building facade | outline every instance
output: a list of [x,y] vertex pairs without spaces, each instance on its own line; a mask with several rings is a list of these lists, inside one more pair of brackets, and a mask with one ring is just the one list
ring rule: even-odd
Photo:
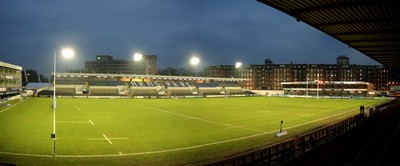
[[142,60],[138,61],[131,60],[127,60],[113,59],[113,57],[109,55],[97,55],[95,61],[85,61],[84,68],[85,71],[97,73],[123,74],[138,74],[153,75],[157,73],[157,56],[155,55],[144,55]]
[[239,68],[235,68],[233,65],[221,66],[210,66],[205,69],[205,75],[211,77],[227,77],[246,78],[250,80],[243,83],[243,87],[247,89],[258,90],[283,90],[281,83],[284,82],[313,81],[313,80],[330,81],[356,81],[369,82],[374,84],[374,90],[383,91],[389,90],[389,82],[399,82],[397,74],[398,72],[395,70],[381,66],[373,65],[354,65],[356,64],[347,65],[348,58],[343,56],[338,57],[345,60],[338,60],[336,64],[274,64],[269,60],[264,62],[269,62],[262,65],[244,65]]
[[15,65],[3,62],[0,61],[0,95],[1,99],[16,95],[20,93],[20,89],[22,85],[22,80],[21,73],[22,67]]

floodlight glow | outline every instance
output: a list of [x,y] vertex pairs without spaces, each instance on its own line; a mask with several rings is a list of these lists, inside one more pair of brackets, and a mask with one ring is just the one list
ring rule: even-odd
[[139,61],[143,59],[143,55],[139,53],[135,53],[133,59],[134,57],[134,61]]
[[67,59],[69,59],[73,57],[74,55],[74,51],[72,49],[66,48],[68,49],[63,49],[62,52],[62,56]]
[[237,62],[235,65],[235,68],[239,68],[243,65],[242,64],[241,62]]
[[191,58],[190,63],[193,65],[197,65],[200,61],[200,59],[196,57],[192,57],[194,58]]

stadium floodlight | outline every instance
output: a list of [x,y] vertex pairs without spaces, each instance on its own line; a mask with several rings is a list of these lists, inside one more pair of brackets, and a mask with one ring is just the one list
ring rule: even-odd
[[62,51],[62,55],[66,60],[67,58],[66,64],[65,71],[67,74],[68,70],[68,59],[71,59],[74,55],[74,51],[72,49],[68,48],[64,49]]
[[235,67],[236,68],[240,68],[242,65],[242,63],[240,62],[236,62]]
[[317,86],[317,99],[319,99],[319,74],[317,74],[317,81],[318,79]]
[[[57,74],[56,70],[56,66],[57,52],[54,52],[53,77],[53,114],[53,134],[52,132],[51,137],[53,140],[53,156],[56,156],[56,76]],[[74,51],[71,49],[63,49],[61,52],[63,57],[67,59],[69,59],[73,57],[74,55]]]
[[143,58],[143,54],[139,53],[135,53],[133,57],[134,61],[141,61]]
[[308,99],[308,92],[309,88],[308,85],[309,77],[308,79],[308,74],[306,74],[306,99]]
[[74,51],[72,49],[68,48],[64,49],[62,51],[62,56],[67,59],[69,59],[73,57],[74,55]]
[[197,65],[200,61],[201,60],[197,57],[192,57],[190,61],[191,64],[193,65]]
[[135,68],[137,64],[137,62],[141,61],[143,58],[143,54],[139,53],[134,53],[133,58],[134,62],[133,60],[133,74],[137,73],[136,72],[136,69]]

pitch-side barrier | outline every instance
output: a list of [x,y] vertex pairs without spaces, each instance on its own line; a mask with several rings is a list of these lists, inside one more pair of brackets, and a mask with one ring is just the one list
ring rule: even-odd
[[374,117],[384,111],[392,111],[400,109],[400,101],[398,98],[387,103],[366,108],[367,109],[355,116],[344,120],[300,135],[270,146],[262,147],[231,156],[227,156],[213,160],[200,163],[192,164],[195,165],[229,166],[248,165],[279,165],[284,163],[310,151],[319,146],[328,142],[361,124],[365,121]]

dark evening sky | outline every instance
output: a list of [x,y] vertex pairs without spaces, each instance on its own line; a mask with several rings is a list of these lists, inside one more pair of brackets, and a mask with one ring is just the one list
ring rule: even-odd
[[[286,64],[291,62],[299,64],[332,64],[336,62],[336,57],[343,54],[349,56],[351,64],[379,64],[368,57],[327,35],[277,10],[256,1],[242,0],[0,0],[0,60],[21,66],[27,69],[35,69],[44,74],[49,74],[52,69],[54,51],[59,51],[66,46],[75,49],[75,57],[69,61],[71,69],[82,69],[85,60],[95,60],[96,55],[112,55],[116,59],[131,59],[135,51],[144,54],[154,54],[158,56],[158,68],[173,67],[188,67],[191,55],[197,55],[201,60],[199,68],[212,65],[229,65],[239,61],[245,64],[263,64],[265,58],[270,58],[277,64]],[[58,70],[62,70],[65,66],[64,60],[60,56],[58,63]]]

